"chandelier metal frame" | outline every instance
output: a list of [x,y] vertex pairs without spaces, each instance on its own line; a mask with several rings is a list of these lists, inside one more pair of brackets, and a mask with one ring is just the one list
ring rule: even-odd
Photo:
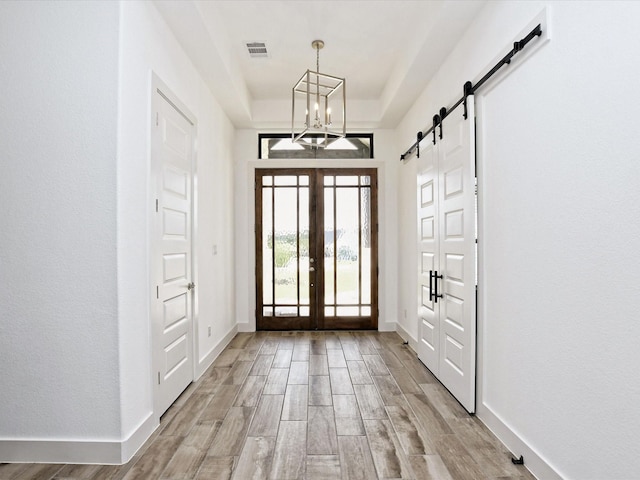
[[[324,148],[337,139],[346,137],[346,79],[322,73],[319,68],[319,52],[324,46],[324,40],[314,40],[311,45],[316,51],[316,71],[307,70],[292,89],[292,123],[291,128],[292,142],[308,147]],[[296,123],[296,96],[306,106],[304,120]],[[337,116],[331,109],[337,107],[338,111]],[[333,122],[337,117],[338,123]]]

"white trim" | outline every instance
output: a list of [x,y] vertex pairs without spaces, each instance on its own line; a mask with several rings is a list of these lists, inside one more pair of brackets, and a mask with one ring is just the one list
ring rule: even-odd
[[496,437],[513,453],[514,459],[523,456],[525,462],[524,466],[537,478],[548,480],[562,480],[563,477],[540,455],[529,445],[521,437],[521,436],[510,427],[484,403],[478,403],[477,414],[478,419],[487,426]]
[[381,332],[393,332],[397,331],[397,323],[395,322],[381,322],[379,318],[378,325],[378,331]]
[[102,464],[115,465],[121,463],[121,442],[97,441],[31,440],[0,440],[0,450],[2,454],[0,461],[7,463],[45,463],[78,464],[82,463],[89,464]]
[[255,319],[254,322],[240,322],[236,324],[237,330],[238,332],[251,333],[256,331],[255,323]]
[[145,420],[131,433],[127,439],[122,442],[121,448],[120,463],[124,464],[128,462],[152,435],[155,430],[159,427],[159,420],[150,412]]
[[13,463],[45,463],[68,464],[93,464],[116,465],[127,463],[151,435],[159,425],[151,413],[145,420],[127,439],[120,441],[63,440],[0,440],[0,462]]
[[400,323],[397,323],[396,331],[408,344],[417,354],[418,343],[417,339],[412,336]]
[[236,334],[240,331],[236,323],[230,330],[209,352],[205,354],[203,358],[198,363],[195,378],[196,381],[212,364],[220,354],[229,344]]

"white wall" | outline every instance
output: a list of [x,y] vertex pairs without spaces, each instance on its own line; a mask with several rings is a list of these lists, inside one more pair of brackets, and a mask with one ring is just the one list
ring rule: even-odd
[[[478,92],[480,231],[478,414],[540,478],[595,479],[626,479],[636,477],[640,465],[638,444],[640,383],[637,341],[640,337],[638,275],[640,268],[640,199],[637,133],[640,129],[637,113],[640,103],[634,81],[640,74],[636,19],[640,17],[640,4],[632,2],[492,2],[487,5],[399,127],[398,133],[407,147],[440,106],[459,98],[463,82],[484,73],[544,6],[549,10],[551,41],[506,69],[512,69]],[[406,332],[417,337],[416,290],[408,279],[415,278],[411,255],[400,255],[400,308],[412,313],[402,325]],[[400,193],[400,210],[413,210],[414,217],[400,224],[402,243],[408,248],[416,239],[415,196]],[[400,171],[400,190],[415,188],[415,160],[411,160]]]
[[0,325],[0,461],[73,462],[117,463],[127,461],[159,423],[152,413],[148,254],[149,184],[149,142],[151,75],[153,70],[194,115],[197,122],[197,286],[200,299],[196,330],[197,376],[201,374],[236,329],[232,288],[234,275],[232,150],[235,130],[154,7],[150,2],[4,2],[0,2],[0,44],[2,99],[0,104],[2,228],[0,232],[0,303],[3,307]]
[[[2,205],[0,292],[2,308],[0,347],[3,362],[0,399],[0,438],[55,436],[59,438],[87,438],[100,431],[103,436],[117,435],[117,390],[109,388],[117,377],[116,330],[113,325],[116,316],[115,253],[115,148],[117,81],[117,5],[95,3],[81,14],[72,3],[33,2],[26,6],[17,2],[1,2],[0,7],[0,43],[2,99],[0,120],[2,140],[0,201]],[[104,415],[86,414],[98,406]]]
[[[235,193],[236,215],[235,232],[237,253],[236,264],[236,311],[239,331],[255,331],[255,241],[254,224],[255,216],[254,177],[256,168],[264,168],[309,167],[313,168],[332,167],[373,167],[378,169],[379,205],[379,302],[380,316],[377,328],[384,331],[395,330],[397,310],[397,293],[394,287],[397,283],[396,250],[398,242],[398,221],[396,188],[399,166],[397,160],[397,149],[394,132],[390,130],[374,130],[374,160],[258,160],[258,130],[237,130],[235,154]],[[263,133],[277,133],[272,130]]]
[[0,361],[0,455],[17,453],[7,446],[19,447],[19,441],[53,439],[63,442],[75,440],[111,440],[119,437],[119,394],[118,390],[116,256],[116,184],[117,56],[118,6],[107,2],[80,4],[73,2],[4,2],[0,2],[0,44],[2,99],[0,103],[0,202],[1,208],[0,251]]
[[[122,367],[122,429],[125,438],[134,433],[142,421],[150,417],[153,409],[150,366],[151,352],[148,310],[149,289],[148,256],[148,222],[151,203],[149,196],[149,140],[151,84],[151,71],[155,73],[195,117],[197,132],[196,163],[197,176],[196,259],[196,285],[198,296],[198,312],[195,331],[196,337],[197,376],[203,372],[236,329],[232,287],[234,279],[233,208],[232,154],[234,129],[191,62],[151,2],[121,2],[121,23],[118,174],[119,224],[118,236],[119,268],[118,282],[120,306],[119,317],[121,333],[120,351]],[[208,326],[213,332],[208,337]]]

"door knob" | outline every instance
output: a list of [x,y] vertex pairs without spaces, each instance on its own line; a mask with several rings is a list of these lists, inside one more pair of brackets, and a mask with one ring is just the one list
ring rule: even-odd
[[310,272],[314,272],[315,270],[316,269],[312,266],[310,266],[309,270]]
[[187,284],[187,290],[190,290],[188,291],[195,289],[195,283],[191,282]]

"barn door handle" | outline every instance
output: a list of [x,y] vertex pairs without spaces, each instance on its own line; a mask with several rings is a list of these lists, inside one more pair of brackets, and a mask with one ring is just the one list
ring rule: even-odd
[[438,293],[438,279],[443,279],[443,275],[438,275],[437,271],[434,271],[433,278],[435,279],[435,283],[434,294],[435,302],[436,304],[438,302],[438,298],[443,298],[443,295]]
[[430,302],[433,301],[433,272],[431,269],[429,272],[429,300]]

